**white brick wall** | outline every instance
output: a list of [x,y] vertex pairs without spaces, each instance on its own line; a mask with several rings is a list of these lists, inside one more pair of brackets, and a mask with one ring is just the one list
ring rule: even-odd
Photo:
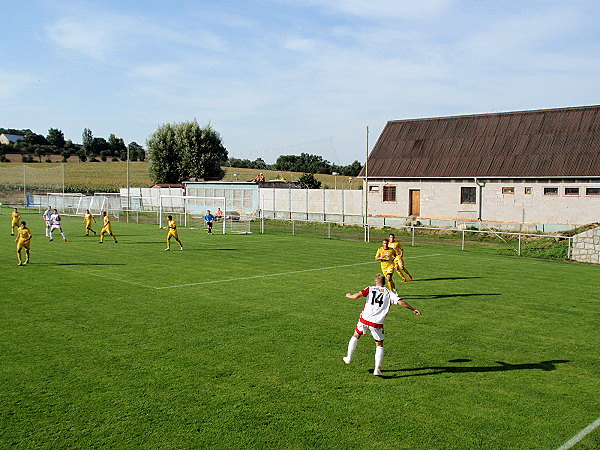
[[[526,223],[540,223],[574,225],[580,225],[600,221],[600,195],[586,195],[586,187],[600,188],[600,181],[593,183],[578,182],[574,183],[560,182],[520,181],[516,183],[510,181],[488,182],[481,188],[482,200],[481,217],[483,221]],[[401,181],[381,182],[369,181],[369,186],[380,186],[378,191],[369,191],[369,215],[409,217],[409,190],[414,189],[420,190],[421,218],[448,220],[476,220],[478,215],[478,204],[461,204],[461,187],[475,187],[479,197],[479,188],[474,181]],[[382,196],[384,185],[396,185],[396,201],[383,203]],[[558,188],[558,195],[543,195],[546,187]],[[579,195],[565,195],[566,187],[579,189]],[[514,188],[514,194],[502,194],[502,187]],[[531,188],[531,194],[525,194],[525,187]]]

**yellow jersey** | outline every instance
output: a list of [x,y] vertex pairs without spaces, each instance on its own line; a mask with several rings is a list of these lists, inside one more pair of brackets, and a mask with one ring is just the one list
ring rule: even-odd
[[389,242],[388,246],[394,249],[396,252],[397,257],[402,257],[403,255],[403,248],[399,241]]
[[13,211],[11,214],[12,223],[14,224],[18,224],[21,218],[21,214]]
[[30,242],[32,235],[30,231],[27,227],[23,227],[18,229],[18,233],[17,244],[18,247],[23,246],[28,246]]
[[104,227],[110,227],[110,219],[108,215],[107,215],[105,216],[104,216],[103,220],[104,224]]
[[177,237],[177,228],[176,224],[174,220],[170,220],[167,223],[168,236],[173,236]]
[[91,223],[93,219],[93,215],[90,213],[86,213],[84,216],[84,221],[88,223]]
[[392,248],[388,247],[388,249],[384,249],[383,247],[379,248],[376,254],[376,259],[382,257],[381,263],[388,262],[393,262],[393,261],[397,255],[395,250]]

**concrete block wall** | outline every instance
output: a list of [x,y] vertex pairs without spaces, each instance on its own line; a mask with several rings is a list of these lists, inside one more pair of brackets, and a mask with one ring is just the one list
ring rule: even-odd
[[600,264],[600,227],[592,229],[574,236],[572,245],[571,258],[576,261],[596,264]]

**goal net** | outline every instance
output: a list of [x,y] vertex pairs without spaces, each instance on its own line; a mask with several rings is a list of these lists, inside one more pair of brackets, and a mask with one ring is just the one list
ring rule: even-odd
[[[226,197],[209,197],[161,195],[159,201],[159,217],[158,224],[161,228],[166,226],[167,215],[172,215],[180,227],[202,229],[207,227],[203,217],[210,211],[214,216],[218,216],[217,212],[221,210],[223,218],[227,216]],[[213,224],[213,231],[222,226],[223,235],[227,233],[227,221],[216,219]]]
[[225,217],[227,232],[234,234],[251,234],[251,224],[254,217],[244,214],[240,214],[236,211],[229,211]]
[[88,209],[93,214],[100,214],[104,211],[119,220],[119,215],[122,210],[122,203],[120,193],[96,193],[92,196],[87,196],[80,198],[79,202],[76,209],[76,215],[83,216]]
[[86,197],[81,193],[53,193],[51,192],[46,194],[45,199],[46,200],[45,205],[40,205],[40,207],[50,206],[53,209],[57,209],[60,214],[65,215],[77,215],[77,208],[82,198]]

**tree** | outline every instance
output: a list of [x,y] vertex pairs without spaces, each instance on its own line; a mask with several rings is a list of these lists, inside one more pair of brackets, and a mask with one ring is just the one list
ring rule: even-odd
[[83,147],[87,154],[88,149],[92,146],[93,140],[93,135],[91,130],[87,128],[84,128],[82,135],[82,143]]
[[59,129],[50,128],[48,131],[47,140],[49,144],[54,146],[58,149],[63,149],[66,143],[63,132]]
[[123,161],[127,161],[127,148],[125,144],[123,139],[117,138],[114,134],[110,134],[108,141],[109,151],[111,156],[119,157]]
[[187,179],[195,178],[212,179],[221,179],[224,175],[224,170],[220,167],[226,163],[228,154],[222,143],[220,135],[209,125],[203,128],[200,127],[196,120],[173,124],[167,124],[160,127],[150,137],[147,142],[150,161],[150,175],[155,183],[179,183]]
[[305,153],[301,153],[301,155],[283,155],[278,158],[274,166],[275,170],[300,172],[311,173],[331,173],[332,168],[331,163],[325,160],[321,156]]
[[299,178],[298,182],[300,186],[300,188],[305,189],[319,189],[321,186],[321,182],[315,178],[314,174],[310,173],[305,173]]
[[138,144],[134,141],[128,145],[129,153],[129,157],[131,161],[144,161],[145,155],[145,153],[143,147]]
[[44,136],[42,135],[30,132],[25,135],[23,141],[24,142],[33,146],[46,145],[48,145],[48,142]]
[[148,138],[147,145],[149,152],[150,163],[149,168],[150,177],[156,183],[179,183],[183,178],[180,166],[180,158],[178,154],[174,125],[168,124],[161,126]]

